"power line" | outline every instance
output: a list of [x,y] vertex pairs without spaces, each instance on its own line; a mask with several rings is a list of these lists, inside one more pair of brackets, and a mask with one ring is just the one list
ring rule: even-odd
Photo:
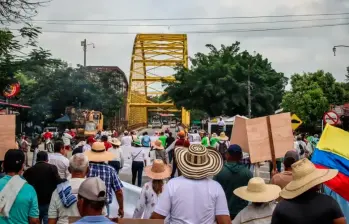
[[345,12],[341,13],[329,13],[307,14],[297,14],[291,15],[293,14],[281,15],[273,15],[251,16],[240,16],[218,17],[197,17],[175,18],[144,18],[132,19],[128,18],[124,19],[120,18],[121,19],[57,19],[35,20],[31,20],[27,22],[60,22],[58,21],[67,22],[82,22],[87,21],[85,22],[91,21],[89,22],[96,21],[162,21],[195,20],[212,20],[233,19],[247,19],[268,18],[273,18],[294,17],[305,17],[326,16],[347,15],[349,15],[349,12]]
[[342,18],[330,18],[314,19],[310,19],[288,20],[266,21],[243,22],[234,22],[212,23],[194,23],[172,24],[110,24],[82,23],[70,23],[48,22],[42,22],[42,23],[50,25],[57,25],[78,26],[93,26],[126,27],[146,27],[144,26],[153,27],[168,27],[189,26],[206,26],[213,25],[217,26],[222,25],[230,25],[263,24],[284,23],[312,22],[321,21],[346,20],[349,20],[349,17],[344,17]]
[[[319,28],[328,27],[345,26],[349,25],[349,23],[339,23],[337,24],[331,24],[315,25],[307,26],[289,27],[275,28],[253,29],[245,29],[223,30],[211,30],[185,31],[181,31],[183,32],[177,31],[176,33],[197,34],[203,34],[224,33],[234,33],[255,32],[259,32],[274,31],[289,30],[304,29]],[[44,30],[41,32],[46,33],[56,33],[77,34],[99,34],[120,35],[132,35],[139,34],[136,32],[109,32],[87,31],[66,31],[48,30]],[[14,31],[20,30],[18,29],[8,29]]]

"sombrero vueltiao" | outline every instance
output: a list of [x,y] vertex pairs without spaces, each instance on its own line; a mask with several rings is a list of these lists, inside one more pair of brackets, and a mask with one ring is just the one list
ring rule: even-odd
[[209,150],[204,146],[200,144],[192,144],[188,148],[180,147],[175,149],[175,154],[177,162],[177,165],[183,176],[192,179],[202,179],[211,176],[213,176],[219,173],[223,166],[223,161],[219,153],[215,150]]

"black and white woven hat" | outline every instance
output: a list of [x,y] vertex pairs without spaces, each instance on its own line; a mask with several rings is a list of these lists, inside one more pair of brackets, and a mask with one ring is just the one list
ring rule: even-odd
[[209,150],[204,146],[200,144],[191,144],[188,148],[180,147],[175,149],[175,154],[177,162],[177,165],[183,176],[192,179],[202,179],[211,176],[213,176],[219,173],[223,166],[223,161],[218,151],[214,150]]

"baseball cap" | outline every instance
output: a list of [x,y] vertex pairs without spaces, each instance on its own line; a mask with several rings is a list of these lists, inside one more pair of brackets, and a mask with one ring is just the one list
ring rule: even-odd
[[242,153],[242,150],[240,146],[236,144],[231,144],[233,145],[230,145],[227,151],[231,154],[232,153],[240,153],[238,152]]
[[300,160],[299,159],[299,156],[297,152],[293,150],[289,150],[291,151],[287,151],[284,157],[285,160],[289,158],[291,158],[295,160],[296,161]]
[[106,201],[107,195],[106,190],[106,186],[103,180],[102,180],[98,177],[90,177],[83,181],[79,188],[78,195],[80,195],[82,197],[92,201]]

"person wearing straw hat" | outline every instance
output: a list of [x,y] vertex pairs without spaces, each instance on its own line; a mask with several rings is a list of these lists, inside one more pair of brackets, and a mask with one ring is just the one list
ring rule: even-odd
[[225,161],[225,154],[230,144],[229,142],[229,138],[230,137],[226,136],[225,132],[221,132],[219,136],[219,141],[216,143],[214,147],[215,147],[217,151],[221,153],[222,156],[224,161]]
[[278,203],[273,213],[271,224],[289,224],[293,223],[302,224],[345,224],[346,221],[342,212],[337,202],[330,196],[320,193],[319,192],[323,183],[333,178],[338,174],[338,170],[330,169],[317,169],[313,163],[306,158],[303,158],[292,165],[292,172],[293,180],[282,189],[280,196],[284,199]]
[[250,179],[247,186],[245,186],[235,189],[233,193],[240,198],[246,201],[252,202],[252,203],[239,212],[232,222],[232,224],[270,224],[272,216],[274,210],[276,205],[273,201],[277,199],[281,190],[279,186],[271,184],[266,184],[262,178],[258,177],[253,177],[255,178]]
[[220,183],[225,193],[228,203],[230,214],[232,221],[238,213],[245,207],[248,205],[248,202],[232,194],[233,191],[238,188],[247,185],[249,181],[253,176],[251,172],[245,165],[240,163],[242,156],[242,150],[240,146],[236,144],[231,144],[225,154],[225,156],[227,161],[224,165],[222,170],[218,174],[213,177],[213,179]]
[[210,141],[210,145],[211,147],[215,147],[216,143],[219,142],[219,139],[216,133],[213,133],[211,136]]
[[87,177],[98,177],[102,179],[105,183],[107,191],[107,197],[106,204],[109,215],[110,213],[109,208],[112,201],[112,195],[114,190],[119,206],[119,210],[118,213],[120,217],[123,217],[124,212],[123,207],[123,195],[122,188],[123,186],[120,180],[118,175],[113,167],[112,167],[105,163],[111,161],[116,157],[112,152],[106,151],[105,144],[102,142],[95,142],[92,146],[91,150],[84,152],[90,162],[89,166],[90,170]]
[[110,150],[107,150],[115,155],[113,156],[115,156],[111,162],[110,160],[108,164],[114,168],[116,170],[117,174],[119,174],[119,170],[122,169],[122,168],[124,164],[124,158],[122,149],[120,148],[121,142],[116,138],[112,138],[110,142],[112,146],[113,147],[108,149]]
[[172,179],[167,183],[150,219],[165,219],[167,216],[169,223],[190,223],[197,224],[206,223],[231,224],[226,198],[223,190],[219,183],[209,178],[219,172],[223,166],[223,161],[219,153],[214,150],[209,150],[201,144],[191,144],[189,148],[179,147],[175,149],[175,155],[178,167],[182,173],[183,176]]
[[150,152],[149,151],[150,157],[150,161],[152,162],[156,159],[161,159],[166,165],[167,163],[167,155],[165,150],[163,146],[162,147],[162,142],[160,140],[156,140],[152,145],[152,148]]
[[145,173],[148,177],[152,179],[152,180],[144,184],[141,193],[140,197],[137,203],[136,208],[133,215],[133,218],[138,218],[149,219],[157,203],[159,198],[162,194],[165,183],[165,179],[169,178],[171,174],[171,167],[165,164],[162,160],[157,159],[153,162],[152,166],[148,166],[144,168]]

